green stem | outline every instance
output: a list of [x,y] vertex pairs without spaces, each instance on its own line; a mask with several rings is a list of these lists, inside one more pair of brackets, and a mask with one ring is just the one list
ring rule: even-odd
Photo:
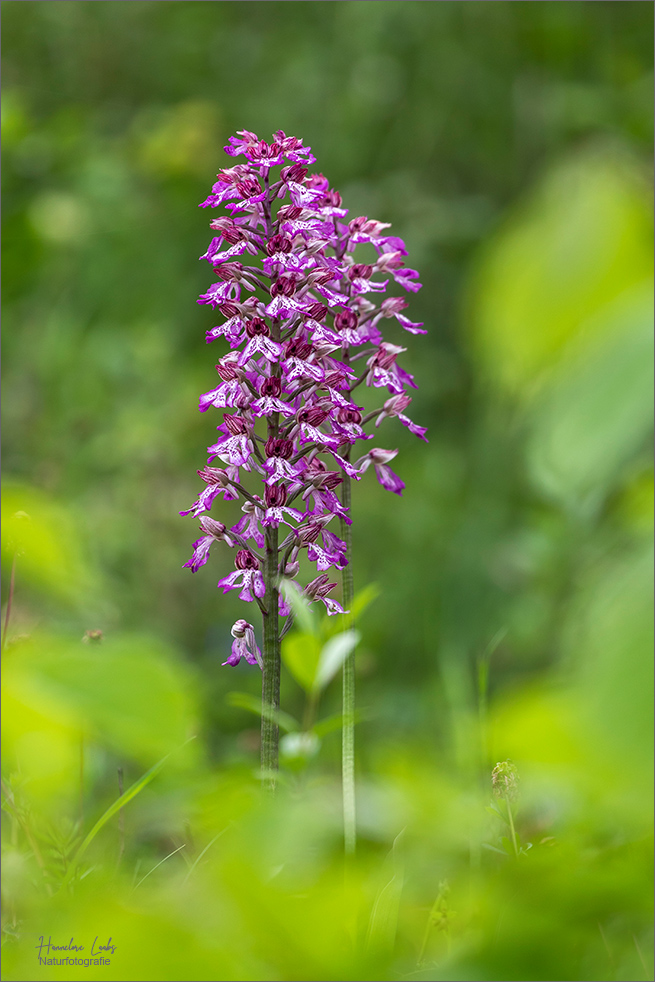
[[278,625],[278,593],[277,589],[278,567],[278,529],[269,527],[266,531],[266,556],[264,570],[264,577],[266,592],[264,602],[267,611],[263,616],[263,649],[262,702],[263,710],[261,722],[261,766],[267,788],[271,791],[275,790],[278,759],[279,727],[275,721],[280,702],[280,647]]
[[507,809],[512,842],[516,858],[519,854],[518,850],[516,835],[513,818],[510,803],[508,798],[506,796],[505,800]]
[[[347,855],[354,855],[356,843],[356,820],[354,752],[355,680],[354,651],[345,660],[343,666],[343,713],[342,736],[342,784],[344,831],[344,847]],[[352,542],[351,527],[341,518],[341,533],[346,545],[346,556],[348,563],[342,571],[343,601],[344,610],[351,611],[353,601]],[[351,478],[344,476],[342,487],[342,503],[345,508],[350,509],[351,501]],[[347,612],[345,619],[345,629],[353,627],[353,615]]]
[[[261,720],[261,768],[265,787],[271,792],[275,792],[279,758],[279,728],[276,721],[280,703],[280,681],[281,667],[279,626],[278,563],[279,540],[277,527],[267,527],[265,531],[265,557],[263,569],[265,588],[263,619],[262,715]],[[268,172],[263,176],[266,195],[263,205],[267,240],[271,235],[271,192]],[[279,412],[268,417],[266,438],[277,437],[279,432]],[[271,338],[280,343],[280,320],[273,317],[271,327]],[[281,365],[275,364],[272,375],[280,377]]]

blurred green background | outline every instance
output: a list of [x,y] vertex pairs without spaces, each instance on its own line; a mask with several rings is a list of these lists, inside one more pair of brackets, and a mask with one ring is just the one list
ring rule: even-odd
[[[4,471],[3,604],[16,557],[15,592],[8,635],[8,787],[15,804],[8,833],[10,978],[79,977],[39,972],[23,938],[43,934],[48,916],[63,934],[105,904],[127,962],[83,978],[337,978],[562,979],[649,978],[647,833],[650,826],[652,435],[652,5],[640,2],[122,2],[4,2],[2,8]],[[214,588],[232,561],[218,551],[195,577],[184,569],[197,524],[177,514],[194,500],[214,423],[196,410],[198,394],[212,387],[218,347],[203,343],[213,315],[194,301],[207,284],[208,213],[197,210],[225,157],[222,146],[242,127],[268,138],[278,127],[303,138],[351,212],[393,222],[425,284],[407,312],[429,328],[428,338],[390,338],[408,344],[404,363],[420,384],[409,414],[430,431],[426,446],[392,420],[380,432],[380,445],[400,448],[396,469],[408,486],[400,500],[369,477],[354,489],[355,588],[377,583],[381,594],[362,615],[357,697],[368,718],[358,726],[361,858],[344,908],[338,864],[338,733],[326,738],[317,758],[290,773],[292,797],[262,818],[250,774],[257,761],[257,719],[225,701],[233,688],[257,695],[257,673],[221,668],[242,603]],[[125,846],[129,885],[181,842],[192,856],[232,821],[233,838],[192,896],[180,893],[176,856],[137,916],[99,857],[74,899],[47,907],[35,856],[42,836],[62,878],[74,842],[115,798],[118,765],[129,783],[193,732],[199,738],[134,801],[134,838]],[[493,763],[511,756],[522,774],[526,837],[543,848],[502,869],[480,845]],[[366,955],[345,957],[325,925],[350,904]],[[452,936],[447,914],[424,945],[423,928],[445,876],[460,893]],[[404,870],[385,877],[382,859],[404,827]],[[286,676],[282,696],[285,710],[302,715],[303,690]],[[220,912],[233,935],[216,948],[207,908]],[[288,883],[271,887],[258,862],[294,870]],[[78,805],[79,733],[85,733],[82,825]],[[235,919],[231,908],[259,906],[257,926]],[[102,629],[103,645],[78,644],[88,629]],[[339,710],[338,685],[324,696],[324,712]],[[216,514],[229,525],[238,519],[230,504]],[[285,918],[302,925],[289,939]]]

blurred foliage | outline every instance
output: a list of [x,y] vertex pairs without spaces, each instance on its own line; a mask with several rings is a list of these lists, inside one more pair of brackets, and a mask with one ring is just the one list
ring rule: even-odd
[[[652,456],[652,203],[645,170],[652,150],[652,6],[644,3],[324,2],[5,2],[3,8],[4,470],[3,604],[14,583],[4,657],[3,889],[7,979],[652,979],[649,948],[652,823]],[[353,505],[356,587],[379,583],[379,599],[358,613],[358,857],[343,879],[339,786],[338,683],[325,686],[316,724],[315,667],[343,628],[336,618],[302,625],[315,647],[290,633],[282,699],[287,727],[279,798],[263,802],[257,785],[257,671],[221,668],[242,604],[214,589],[232,561],[220,551],[196,577],[181,569],[196,533],[177,513],[194,499],[212,427],[196,411],[198,393],[210,389],[217,352],[202,343],[211,316],[194,301],[206,284],[207,215],[196,211],[220,165],[227,136],[243,127],[267,136],[278,127],[304,137],[352,212],[393,222],[426,286],[412,301],[412,317],[431,329],[403,357],[420,384],[410,415],[430,429],[427,447],[390,421],[379,440],[400,449],[397,468],[408,486],[400,501],[368,479],[357,486]],[[113,937],[112,967],[39,968],[34,947],[41,934],[64,941],[74,933],[80,944]],[[504,801],[491,805],[491,769],[510,760],[519,773],[520,798],[511,804],[516,850]],[[120,793],[139,790],[119,813],[110,813]],[[228,503],[219,517],[233,525],[239,513]]]

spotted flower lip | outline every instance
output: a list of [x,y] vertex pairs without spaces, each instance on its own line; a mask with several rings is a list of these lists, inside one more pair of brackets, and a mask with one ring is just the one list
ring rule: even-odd
[[[360,480],[371,466],[383,487],[400,495],[406,485],[388,466],[399,452],[375,447],[357,457],[356,447],[368,448],[382,422],[395,417],[423,441],[427,431],[405,415],[415,381],[400,363],[406,349],[384,334],[382,325],[414,335],[425,334],[424,326],[406,317],[407,297],[420,289],[417,272],[406,265],[408,250],[403,239],[390,233],[390,224],[366,216],[350,217],[341,196],[323,174],[309,172],[316,159],[304,142],[279,130],[267,141],[245,129],[230,138],[225,149],[232,165],[222,168],[201,207],[219,211],[210,221],[213,236],[200,259],[209,263],[214,279],[197,302],[220,314],[220,323],[205,330],[207,343],[223,343],[229,349],[217,363],[218,383],[199,396],[200,412],[219,412],[216,441],[208,447],[208,466],[197,472],[205,485],[186,514],[200,518],[202,533],[186,566],[195,572],[206,563],[214,541],[236,550],[235,569],[217,583],[225,593],[237,590],[242,601],[271,603],[259,551],[278,540],[278,574],[293,579],[299,575],[301,551],[316,567],[317,575],[304,590],[307,599],[324,603],[329,614],[342,612],[341,605],[329,595],[334,588],[329,571],[343,569],[347,562],[345,542],[327,526],[335,518],[348,525],[353,518],[336,493],[345,479]],[[232,653],[224,664],[262,664],[253,626],[245,619],[234,624]],[[207,514],[221,496],[225,501],[241,499],[242,515],[230,530]],[[354,390],[362,383],[382,396],[378,410],[365,413]],[[291,611],[280,598],[278,609],[283,618]],[[403,296],[388,295],[398,287]],[[369,251],[363,260],[360,244]]]

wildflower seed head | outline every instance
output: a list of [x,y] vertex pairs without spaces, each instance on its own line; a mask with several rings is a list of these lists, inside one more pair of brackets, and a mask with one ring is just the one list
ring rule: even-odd
[[508,760],[496,763],[492,771],[492,790],[494,795],[498,798],[505,798],[512,802],[518,798],[519,781],[518,772],[516,767],[512,761]]

